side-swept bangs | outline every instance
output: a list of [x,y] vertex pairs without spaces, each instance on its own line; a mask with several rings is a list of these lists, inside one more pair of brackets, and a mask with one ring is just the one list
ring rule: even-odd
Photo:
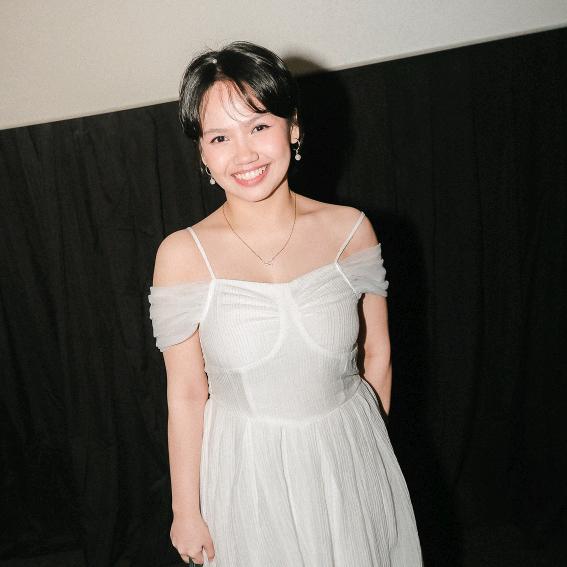
[[234,42],[217,51],[207,51],[194,58],[187,67],[181,81],[179,105],[179,118],[186,135],[197,143],[202,136],[202,111],[207,91],[218,81],[226,82],[228,87],[233,86],[253,112],[262,113],[269,112],[279,117],[287,119],[290,124],[300,125],[298,91],[296,81],[282,60],[274,53],[264,48],[248,42]]

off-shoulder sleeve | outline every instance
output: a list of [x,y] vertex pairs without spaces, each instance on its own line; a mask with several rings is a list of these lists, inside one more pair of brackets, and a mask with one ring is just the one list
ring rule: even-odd
[[208,307],[208,298],[210,285],[210,281],[199,281],[167,286],[151,286],[148,298],[150,305],[150,316],[157,348],[162,352],[168,347],[179,343],[190,337],[196,330]]
[[339,261],[339,265],[355,291],[360,294],[367,293],[373,293],[387,297],[387,290],[389,283],[386,279],[386,271],[383,265],[383,261],[381,253],[381,244],[376,245],[351,254],[344,259]]

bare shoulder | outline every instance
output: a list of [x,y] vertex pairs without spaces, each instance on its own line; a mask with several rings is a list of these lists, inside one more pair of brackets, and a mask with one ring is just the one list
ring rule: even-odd
[[348,225],[351,220],[353,225],[361,212],[354,207],[330,203],[316,200],[305,196],[301,196],[302,202],[302,207],[305,212],[309,214],[318,222],[326,226]]
[[173,285],[209,279],[209,274],[206,265],[196,244],[188,229],[182,229],[172,233],[163,240],[157,250],[153,278],[153,286]]
[[[322,226],[331,227],[333,236],[337,243],[343,243],[352,230],[355,226],[361,215],[361,210],[352,206],[327,203],[316,201],[317,205],[317,215]],[[365,214],[356,229],[350,241],[345,254],[351,253],[355,251],[378,244],[377,237],[373,226],[371,222]]]
[[[366,214],[364,214],[362,220],[355,231],[347,249],[347,253],[351,253],[366,248],[373,246],[379,243],[374,226]],[[352,226],[356,223],[361,211],[354,209],[356,212],[355,218]]]

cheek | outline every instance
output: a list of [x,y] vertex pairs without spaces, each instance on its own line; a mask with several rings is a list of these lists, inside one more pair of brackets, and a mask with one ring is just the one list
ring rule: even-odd
[[203,162],[207,164],[210,169],[215,169],[219,167],[223,162],[223,155],[227,152],[223,152],[220,146],[214,148],[210,147],[206,147],[202,148],[201,153],[201,158]]
[[265,141],[264,148],[267,154],[268,152],[275,157],[283,157],[290,156],[291,152],[290,144],[289,144],[286,136],[279,133],[278,134]]

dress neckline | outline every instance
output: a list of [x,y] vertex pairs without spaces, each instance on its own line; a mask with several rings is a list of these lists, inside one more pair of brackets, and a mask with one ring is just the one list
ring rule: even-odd
[[291,285],[311,275],[331,266],[335,266],[338,272],[344,276],[339,264],[341,255],[347,246],[355,232],[362,222],[365,216],[364,211],[359,211],[359,215],[356,221],[352,227],[348,235],[344,240],[335,257],[334,261],[313,269],[286,282],[264,282],[252,280],[223,278],[217,277],[212,268],[210,262],[203,246],[192,226],[186,228],[191,234],[195,242],[211,276],[211,281],[217,280],[227,282],[236,282],[260,285],[275,286],[280,286]]
[[314,274],[329,268],[332,266],[336,266],[337,262],[333,261],[308,271],[296,277],[291,280],[284,282],[266,282],[251,280],[216,277],[216,276],[210,280],[215,280],[232,283],[244,283],[257,285],[280,286],[291,285]]
[[380,242],[378,244],[365,248],[348,255],[344,260],[336,260],[310,270],[286,282],[265,282],[253,280],[226,278],[213,276],[210,281],[216,280],[229,283],[241,283],[257,285],[278,286],[284,286],[293,284],[331,267],[336,268],[338,273],[341,273],[340,264],[346,262],[350,259],[370,250],[380,247]]
[[380,249],[381,243],[370,246],[350,254],[345,259],[332,261],[308,271],[286,282],[264,282],[252,280],[224,278],[214,276],[207,280],[198,280],[187,282],[181,282],[164,286],[151,286],[149,290],[154,291],[165,288],[173,288],[177,287],[182,288],[191,287],[197,285],[210,284],[215,281],[238,284],[250,284],[256,286],[265,286],[278,288],[279,287],[290,286],[331,267],[335,267],[338,273],[342,273],[341,265],[348,265],[349,261],[354,261],[364,253],[368,253],[371,251]]

